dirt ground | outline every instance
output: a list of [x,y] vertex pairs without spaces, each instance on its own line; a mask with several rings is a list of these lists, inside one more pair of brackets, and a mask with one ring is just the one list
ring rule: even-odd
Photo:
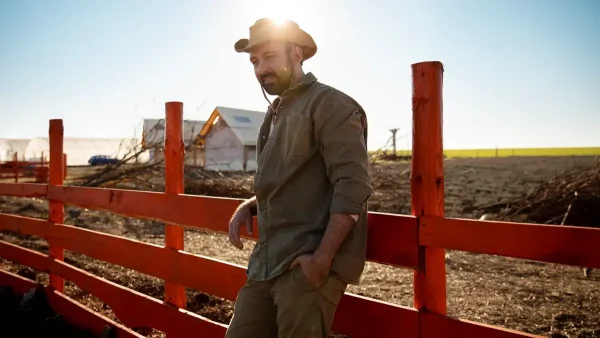
[[[600,337],[600,271],[593,270],[590,276],[585,277],[581,268],[454,251],[447,251],[448,315],[551,337]],[[479,218],[481,214],[476,207],[486,205],[520,196],[535,188],[541,179],[547,179],[567,168],[594,165],[598,159],[582,157],[546,158],[450,159],[445,162],[445,212],[448,217]],[[164,244],[164,229],[162,224],[117,216],[108,213],[67,207],[65,223],[158,244]],[[351,292],[407,306],[413,306],[412,271],[368,262],[360,285],[348,287]],[[377,164],[372,167],[373,181],[376,191],[370,202],[370,211],[410,214],[409,164],[405,163]],[[161,280],[108,264],[78,254],[66,253],[66,259],[69,263],[121,284],[159,299],[163,299],[163,285]],[[242,251],[230,246],[225,236],[186,229],[185,250],[245,265],[254,242],[246,241]],[[232,302],[214,298],[188,289],[188,309],[217,321],[228,323],[232,313]],[[23,199],[4,197],[0,199],[0,212],[43,218],[47,218],[47,201],[39,199]],[[86,305],[114,319],[112,311],[100,301],[68,282],[66,294]],[[32,237],[22,237],[5,232],[0,234],[0,239],[44,252],[48,249],[46,242]],[[0,267],[47,283],[47,275],[1,259]],[[223,182],[238,182],[238,189],[233,195],[239,198],[251,193],[251,177],[242,175],[222,178]],[[220,178],[197,178],[198,184],[217,184]],[[159,332],[151,330],[143,333],[151,337],[161,336]],[[212,194],[203,188],[199,188],[199,193]]]

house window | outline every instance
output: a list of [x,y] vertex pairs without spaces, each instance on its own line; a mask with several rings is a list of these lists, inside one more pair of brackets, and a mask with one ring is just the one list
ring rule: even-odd
[[247,123],[251,123],[251,121],[248,117],[242,116],[234,116],[234,119],[238,122]]

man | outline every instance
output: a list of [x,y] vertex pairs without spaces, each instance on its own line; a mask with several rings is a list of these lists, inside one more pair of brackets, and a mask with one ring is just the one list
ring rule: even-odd
[[348,284],[357,284],[363,271],[366,257],[367,225],[367,200],[372,193],[368,168],[366,115],[360,105],[347,95],[318,81],[312,73],[303,74],[302,64],[316,53],[317,48],[311,36],[291,21],[279,24],[269,19],[260,19],[251,27],[249,39],[240,39],[235,45],[235,51],[248,53],[256,76],[264,92],[278,96],[269,107],[257,138],[258,165],[254,181],[255,197],[243,202],[232,217],[229,227],[229,241],[241,250],[240,228],[244,226],[252,233],[252,216],[257,215],[258,239],[249,260],[247,282],[239,292],[235,306],[234,314],[227,333],[228,338],[256,338],[270,337],[301,338],[328,337],[337,305]]

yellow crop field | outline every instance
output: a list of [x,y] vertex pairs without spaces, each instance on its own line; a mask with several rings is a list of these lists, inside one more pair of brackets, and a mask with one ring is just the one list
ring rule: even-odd
[[444,151],[446,157],[483,157],[487,158],[492,157],[528,156],[600,156],[600,147],[579,147],[575,148],[520,148],[476,149],[448,149]]
[[[487,158],[500,157],[523,156],[538,156],[542,157],[551,156],[600,156],[600,147],[576,147],[570,148],[564,147],[566,148],[509,148],[487,149],[445,149],[444,153],[447,158]],[[397,152],[398,156],[406,156],[410,154],[411,150],[398,150]]]

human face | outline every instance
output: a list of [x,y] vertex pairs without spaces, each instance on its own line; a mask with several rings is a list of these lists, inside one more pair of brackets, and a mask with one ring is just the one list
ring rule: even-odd
[[286,44],[272,41],[257,46],[250,51],[250,60],[253,65],[256,78],[268,94],[273,95],[280,95],[289,88],[293,78],[294,69],[290,53],[290,49],[286,48]]

